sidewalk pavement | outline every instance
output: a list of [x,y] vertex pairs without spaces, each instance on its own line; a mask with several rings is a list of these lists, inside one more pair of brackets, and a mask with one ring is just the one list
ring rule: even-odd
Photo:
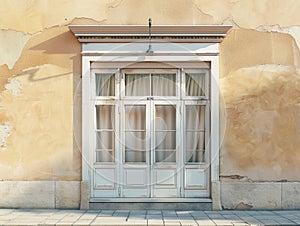
[[89,210],[85,211],[79,210],[36,209],[0,209],[0,225],[41,225],[68,226],[74,225],[79,226],[93,225],[97,226],[112,225],[122,226],[120,225],[134,226],[139,225],[143,226],[166,225],[178,225],[183,226],[187,225],[191,226],[204,225],[223,225],[281,225],[300,225],[300,211],[181,211],[159,210]]

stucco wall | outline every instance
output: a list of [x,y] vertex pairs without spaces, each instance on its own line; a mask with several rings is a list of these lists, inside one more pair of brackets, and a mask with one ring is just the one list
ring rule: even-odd
[[118,24],[122,25],[139,24],[147,25],[147,19],[151,17],[154,25],[177,24],[231,24],[233,28],[221,44],[220,64],[221,102],[221,146],[221,179],[225,181],[231,180],[264,181],[300,181],[300,103],[300,24],[300,2],[296,0],[229,0],[225,1],[211,0],[88,0],[42,0],[38,1],[24,0],[0,0],[0,165],[0,180],[81,180],[80,132],[81,112],[80,45],[68,29],[68,24]]

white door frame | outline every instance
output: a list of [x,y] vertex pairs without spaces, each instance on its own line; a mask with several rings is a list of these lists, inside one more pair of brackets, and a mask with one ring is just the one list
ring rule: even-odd
[[[211,93],[211,102],[210,106],[211,110],[210,121],[211,125],[210,130],[210,137],[213,142],[211,142],[210,151],[211,158],[210,158],[211,182],[219,181],[219,59],[218,52],[219,44],[210,44],[209,47],[205,46],[205,54],[190,55],[190,53],[184,56],[184,54],[169,56],[159,54],[147,55],[143,55],[143,61],[152,62],[165,62],[166,58],[170,63],[178,64],[178,62],[184,63],[195,62],[193,63],[202,62],[209,62],[211,66],[211,81],[210,85]],[[102,49],[98,49],[97,53],[89,51],[83,51],[82,56],[82,180],[91,182],[91,179],[93,168],[92,156],[90,156],[91,145],[93,144],[91,129],[92,120],[91,113],[91,89],[92,91],[90,76],[93,62],[98,62],[119,65],[125,66],[140,61],[140,56],[136,56],[134,52],[123,53],[122,57],[106,56]],[[199,43],[199,47],[203,53],[203,45]],[[117,47],[112,45],[112,50],[116,48]],[[169,44],[165,44],[166,49]],[[170,49],[172,49],[172,44],[170,44]]]

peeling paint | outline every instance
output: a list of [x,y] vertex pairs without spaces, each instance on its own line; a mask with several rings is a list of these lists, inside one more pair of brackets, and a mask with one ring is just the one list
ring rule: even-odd
[[21,32],[19,32],[11,30],[0,30],[0,65],[6,64],[7,65],[9,69],[11,69],[20,56],[23,49],[25,45],[30,38],[32,36],[24,34]]
[[300,61],[300,53],[295,42],[295,40],[291,35],[283,33],[273,32],[265,32],[253,30],[235,29],[230,31],[220,46],[220,76],[223,77],[228,76],[230,72],[235,71],[241,68],[251,67],[261,65],[279,65],[296,67],[296,69],[299,69]]
[[1,124],[0,125],[0,146],[2,150],[6,149],[7,145],[7,139],[9,136],[11,132],[12,127],[10,123],[6,122]]
[[8,90],[11,94],[16,96],[20,93],[22,86],[21,82],[16,78],[11,78],[13,79],[9,79],[9,81],[5,86],[6,90]]
[[12,29],[23,32],[27,34],[34,34],[47,28],[51,28],[60,25],[66,25],[75,18],[92,18],[98,21],[102,21],[106,19],[108,10],[117,6],[122,0],[86,0],[83,5],[82,0],[53,0],[35,1],[27,0],[23,1],[15,0],[1,0],[0,15],[0,29]]
[[[269,26],[265,25],[260,25],[256,30],[264,32],[274,32],[283,33],[291,35],[294,39],[297,46],[298,47],[294,47],[297,49],[294,55],[297,55],[299,59],[300,57],[300,26],[281,27],[278,25],[273,25]],[[297,69],[300,70],[300,66],[299,62],[295,61],[295,65],[299,68]]]

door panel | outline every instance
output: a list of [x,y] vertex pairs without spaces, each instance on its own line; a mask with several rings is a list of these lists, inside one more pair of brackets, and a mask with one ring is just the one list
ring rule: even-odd
[[92,190],[91,197],[119,197],[118,190],[118,159],[116,155],[116,145],[115,138],[116,130],[118,127],[118,123],[116,123],[119,119],[117,111],[115,111],[115,105],[104,101],[100,101],[95,104],[93,115],[95,120],[94,127],[94,131],[93,142],[93,163],[94,167],[93,171]]
[[178,118],[180,113],[179,104],[175,102],[165,101],[155,101],[155,99],[152,103],[153,119],[153,126],[154,134],[151,139],[154,139],[152,150],[154,155],[153,162],[153,167],[152,176],[153,180],[152,193],[154,197],[179,197],[179,185],[178,187],[179,176],[177,172],[179,168],[179,160],[178,149],[179,151],[178,140],[179,129]]
[[208,127],[209,111],[208,106],[204,104],[197,104],[192,101],[186,101],[184,106],[184,116],[185,120],[184,127],[184,153],[183,158],[184,162],[183,169],[183,180],[184,184],[183,197],[209,197],[209,168],[210,170],[209,161],[209,145],[208,147],[209,131]]
[[150,187],[149,189],[150,179],[149,171],[150,165],[150,158],[149,154],[150,146],[150,140],[149,138],[150,134],[149,130],[150,130],[149,124],[148,122],[150,118],[149,111],[149,103],[146,101],[140,101],[137,103],[130,101],[126,101],[123,105],[123,117],[125,120],[123,123],[122,130],[123,138],[122,142],[123,150],[122,160],[121,171],[123,179],[123,186],[122,197],[150,197]]

